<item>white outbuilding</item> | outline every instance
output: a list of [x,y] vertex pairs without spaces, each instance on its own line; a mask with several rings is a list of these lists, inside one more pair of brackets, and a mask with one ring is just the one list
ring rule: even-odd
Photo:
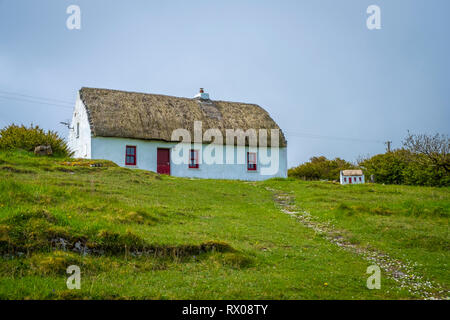
[[356,169],[358,170],[341,170],[340,173],[340,182],[342,185],[349,184],[364,184],[365,182],[364,175],[362,170]]
[[211,100],[208,93],[201,89],[199,94],[192,98],[186,98],[106,89],[84,88],[79,90],[69,130],[68,145],[76,158],[99,159],[110,160],[123,167],[142,169],[180,177],[252,180],[263,180],[276,177],[287,177],[287,142],[280,128],[265,110],[258,105],[245,103]]

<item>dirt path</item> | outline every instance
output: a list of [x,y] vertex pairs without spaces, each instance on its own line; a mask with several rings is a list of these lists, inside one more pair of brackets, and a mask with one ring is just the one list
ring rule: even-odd
[[374,249],[362,247],[358,245],[350,243],[342,231],[336,229],[330,224],[319,221],[309,213],[303,210],[299,210],[295,204],[295,199],[292,194],[266,187],[267,190],[273,193],[275,202],[278,204],[282,212],[291,216],[307,227],[324,236],[329,241],[345,250],[359,255],[370,263],[375,264],[382,270],[382,274],[386,275],[397,282],[400,288],[408,290],[412,294],[425,299],[448,299],[447,294],[441,287],[428,281],[421,276],[417,275],[412,272],[412,263],[405,263],[397,259],[392,258],[388,254],[380,252]]

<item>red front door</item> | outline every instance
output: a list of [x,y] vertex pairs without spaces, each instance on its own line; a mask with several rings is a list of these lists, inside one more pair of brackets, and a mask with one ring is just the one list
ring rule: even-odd
[[161,174],[165,174],[170,175],[170,149],[166,149],[158,148],[157,151],[157,172]]
[[352,184],[352,177],[349,177],[349,183]]

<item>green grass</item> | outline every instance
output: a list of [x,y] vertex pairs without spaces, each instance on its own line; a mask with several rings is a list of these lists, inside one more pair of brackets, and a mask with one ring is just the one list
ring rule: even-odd
[[365,184],[340,186],[333,183],[313,182],[298,181],[274,181],[266,182],[272,187],[289,192],[294,192],[297,208],[309,211],[320,221],[330,223],[339,230],[344,230],[348,238],[363,247],[375,248],[403,261],[410,261],[414,263],[414,270],[419,274],[426,275],[428,279],[444,285],[448,289],[450,282],[449,264],[450,260],[450,244],[449,229],[450,207],[450,195],[449,188]]
[[[366,289],[366,269],[369,264],[359,256],[341,249],[279,210],[266,186],[294,193],[298,206],[350,233],[352,237],[363,245],[373,246],[400,258],[417,262],[417,272],[448,287],[448,247],[449,189],[371,185],[343,187],[329,183],[302,182],[291,180],[273,180],[255,183],[232,181],[186,179],[158,175],[150,172],[120,168],[107,161],[80,161],[74,164],[72,159],[38,157],[25,152],[0,152],[0,250],[3,257],[0,261],[0,299],[71,299],[75,298],[110,299],[402,299],[417,298],[388,278],[382,278],[381,290]],[[81,290],[67,290],[65,269],[73,263],[81,267]],[[87,251],[86,255],[73,251],[74,246]],[[102,167],[90,167],[94,163],[101,163]],[[60,245],[63,238],[65,249]]]

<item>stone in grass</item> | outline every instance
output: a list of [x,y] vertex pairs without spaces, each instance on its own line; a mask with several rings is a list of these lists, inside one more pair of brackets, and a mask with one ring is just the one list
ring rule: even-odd
[[46,145],[41,145],[34,148],[34,154],[39,155],[44,155],[44,156],[48,155],[52,155],[52,149],[50,145],[44,146]]

